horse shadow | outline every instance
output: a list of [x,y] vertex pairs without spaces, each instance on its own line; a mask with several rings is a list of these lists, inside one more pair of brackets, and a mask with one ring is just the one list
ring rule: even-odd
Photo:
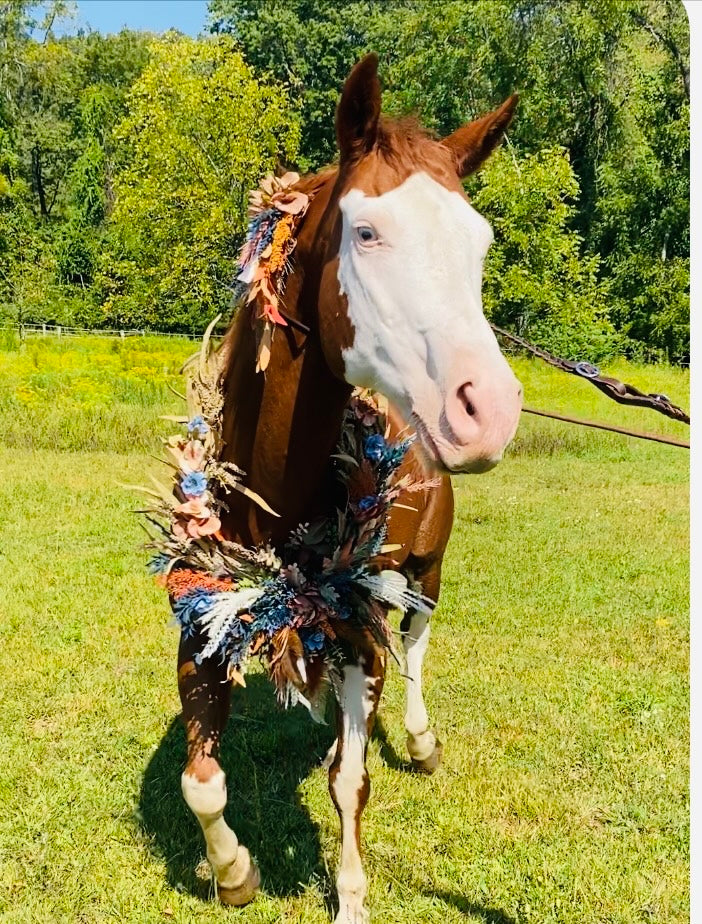
[[473,919],[477,918],[484,924],[517,924],[517,920],[499,908],[485,906],[471,902],[461,895],[446,891],[423,892],[424,894],[434,899],[438,898],[446,904],[451,905],[464,915]]
[[[298,793],[299,784],[322,760],[334,738],[333,725],[316,725],[301,706],[285,711],[277,706],[270,682],[261,674],[248,674],[246,690],[234,690],[231,716],[222,744],[220,761],[227,778],[228,802],[225,814],[241,843],[246,845],[259,862],[265,891],[278,897],[300,894],[313,879],[319,881],[325,894],[331,893],[331,884],[323,861],[318,827],[312,820]],[[204,842],[198,823],[182,797],[180,777],[186,761],[186,741],[179,715],[173,719],[144,771],[137,812],[139,826],[153,852],[165,862],[169,885],[205,899],[212,889],[207,877],[200,878],[195,870],[204,856]]]
[[[317,725],[302,706],[285,711],[277,706],[272,686],[263,674],[248,674],[246,690],[234,689],[232,712],[222,744],[220,761],[227,778],[228,802],[226,813],[239,839],[258,860],[266,893],[285,898],[303,893],[312,881],[317,883],[330,911],[335,900],[333,885],[323,858],[318,825],[312,820],[298,793],[299,785],[322,760],[335,737],[334,724]],[[182,797],[180,777],[186,760],[186,741],[179,715],[173,719],[144,771],[136,816],[141,831],[152,851],[165,862],[169,885],[205,900],[213,895],[210,877],[198,875],[197,869],[204,856],[204,842],[198,823]],[[431,893],[467,916],[480,916],[488,924],[517,924],[500,909],[474,905],[459,894]],[[412,772],[411,762],[399,756],[388,738],[382,719],[378,716],[373,734],[383,761],[395,771]]]

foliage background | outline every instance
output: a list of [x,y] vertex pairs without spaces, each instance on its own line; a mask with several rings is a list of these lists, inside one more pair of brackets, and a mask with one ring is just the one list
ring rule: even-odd
[[244,225],[245,191],[276,164],[312,170],[334,159],[333,117],[340,87],[353,62],[368,49],[379,51],[388,113],[416,112],[430,129],[444,135],[519,90],[521,107],[501,154],[467,184],[475,202],[495,227],[496,239],[486,266],[486,309],[497,321],[571,357],[687,360],[689,352],[689,29],[680,0],[492,0],[424,2],[417,0],[210,0],[209,35],[193,40],[173,32],[159,36],[125,30],[116,35],[84,34],[56,38],[53,29],[68,7],[60,0],[34,5],[24,0],[0,0],[0,312],[7,320],[196,332],[230,303],[230,285]]

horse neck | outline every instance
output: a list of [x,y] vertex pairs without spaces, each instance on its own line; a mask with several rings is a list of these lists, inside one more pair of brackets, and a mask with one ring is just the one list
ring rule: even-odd
[[[297,525],[334,510],[333,485],[328,477],[329,459],[338,439],[343,412],[352,389],[330,371],[321,346],[317,319],[322,260],[296,260],[296,268],[286,282],[285,313],[311,327],[309,334],[303,335],[291,327],[276,328],[269,365],[264,373],[256,372],[256,338],[249,309],[241,308],[227,339],[228,365],[224,378],[225,400],[223,414],[224,459],[236,463],[245,473],[244,484],[263,498],[280,517],[273,517],[252,501],[237,493],[225,497],[229,510],[221,515],[226,536],[248,545],[270,540],[273,544],[283,541]],[[328,214],[330,192],[321,192],[304,224],[298,247],[305,250],[315,238],[321,215]]]

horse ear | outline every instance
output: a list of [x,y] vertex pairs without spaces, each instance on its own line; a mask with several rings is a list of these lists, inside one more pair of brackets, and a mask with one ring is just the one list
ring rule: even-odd
[[377,74],[378,56],[372,52],[357,62],[346,79],[336,113],[336,131],[341,163],[371,150],[376,141],[381,104],[381,91]]
[[442,140],[442,144],[449,148],[454,153],[457,175],[462,178],[476,171],[500,143],[507,128],[512,120],[518,100],[518,94],[512,94],[498,109],[476,120],[466,124]]

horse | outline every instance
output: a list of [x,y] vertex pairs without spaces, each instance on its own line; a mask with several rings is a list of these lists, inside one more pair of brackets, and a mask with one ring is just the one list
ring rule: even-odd
[[[499,348],[481,307],[482,264],[493,236],[488,222],[471,206],[460,182],[497,148],[514,113],[517,95],[510,96],[500,107],[438,141],[413,121],[383,119],[377,55],[369,54],[354,66],[344,84],[335,116],[339,163],[299,182],[298,188],[310,196],[309,208],[301,222],[284,300],[289,324],[277,330],[265,372],[256,372],[257,341],[250,312],[238,311],[223,342],[223,457],[245,470],[249,487],[267,500],[268,510],[237,493],[222,518],[222,534],[249,547],[282,543],[297,525],[335,510],[328,470],[345,408],[355,386],[385,395],[394,434],[408,425],[418,435],[400,470],[431,482],[389,516],[388,547],[377,566],[398,570],[434,604],[439,597],[442,560],[452,527],[453,499],[449,473],[483,472],[497,464],[516,430],[521,409],[521,388]],[[221,902],[241,906],[253,898],[260,884],[259,868],[223,817],[227,796],[225,776],[218,757],[229,709],[231,684],[225,665],[196,656],[202,639],[182,633],[178,658],[178,682],[187,742],[187,762],[182,777],[182,793],[202,829]],[[353,646],[355,656],[339,673],[334,685],[337,739],[328,756],[329,791],[341,821],[341,857],[336,884],[339,906],[336,924],[361,924],[370,920],[365,905],[367,882],[360,855],[360,818],[371,788],[364,760],[385,677],[386,652],[369,633],[358,633]],[[406,730],[408,751],[417,771],[432,772],[440,762],[442,746],[431,729],[422,694],[422,664],[429,640],[429,607],[405,613],[401,624],[407,676]],[[292,667],[290,679],[303,689],[305,669]]]

